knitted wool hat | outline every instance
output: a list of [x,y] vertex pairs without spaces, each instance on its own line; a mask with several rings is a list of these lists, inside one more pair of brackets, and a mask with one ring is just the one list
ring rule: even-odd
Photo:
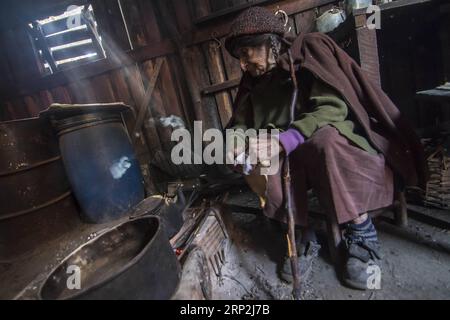
[[225,41],[225,46],[229,53],[234,56],[235,44],[235,40],[241,37],[252,35],[269,34],[276,34],[282,37],[286,31],[283,23],[280,19],[267,9],[260,7],[250,7],[250,8],[242,12],[233,22],[229,33]]

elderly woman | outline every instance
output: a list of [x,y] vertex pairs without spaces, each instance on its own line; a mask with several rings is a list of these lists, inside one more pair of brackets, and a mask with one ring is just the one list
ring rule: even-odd
[[[289,155],[292,181],[291,190],[296,223],[299,227],[299,268],[303,277],[309,271],[312,257],[316,256],[319,247],[313,233],[307,227],[307,190],[313,189],[326,213],[334,216],[338,223],[346,226],[346,240],[347,258],[344,279],[346,284],[356,289],[366,289],[370,266],[379,264],[380,255],[377,233],[367,212],[393,204],[394,175],[404,185],[416,185],[424,181],[423,159],[420,143],[412,128],[402,119],[397,109],[381,89],[370,81],[355,62],[328,37],[320,33],[300,34],[293,42],[284,37],[284,24],[273,14],[264,8],[253,7],[243,12],[233,23],[225,44],[231,55],[239,59],[243,74],[234,106],[234,114],[227,128],[244,130],[248,129],[275,128],[279,129],[280,156]],[[279,173],[267,176],[267,183],[260,195],[264,198],[264,212],[266,216],[286,223],[286,213],[283,206],[282,181]],[[289,74],[292,60],[299,88],[299,97],[292,123],[290,119],[290,104],[293,82]],[[289,282],[293,278],[287,258],[281,270],[281,277]],[[267,146],[273,137],[260,137],[258,146]],[[233,155],[241,153],[245,149],[237,147]],[[236,137],[244,141],[245,137],[237,132]]]

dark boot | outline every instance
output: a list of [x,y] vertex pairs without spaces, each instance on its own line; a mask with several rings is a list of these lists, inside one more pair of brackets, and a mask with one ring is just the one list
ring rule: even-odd
[[365,222],[366,225],[370,225],[363,230],[359,230],[352,225],[348,227],[345,235],[346,239],[347,260],[345,268],[344,283],[351,288],[362,290],[371,289],[380,289],[381,283],[381,263],[380,246],[376,234],[375,229],[369,217],[369,222]]
[[[299,270],[300,275],[300,279],[303,283],[309,276],[311,272],[312,268],[312,264],[315,258],[318,257],[318,254],[321,247],[316,241],[310,241],[305,244],[301,243],[297,245]],[[280,269],[279,275],[282,280],[288,283],[293,283],[293,277],[290,258],[286,255],[284,258],[283,264]]]

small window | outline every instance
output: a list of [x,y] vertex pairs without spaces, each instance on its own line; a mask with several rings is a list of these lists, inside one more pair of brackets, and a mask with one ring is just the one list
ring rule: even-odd
[[60,14],[31,22],[29,26],[42,67],[42,74],[47,75],[79,65],[105,58],[106,55],[102,45],[102,39],[98,32],[93,10],[91,5],[83,5],[79,6],[73,5]]

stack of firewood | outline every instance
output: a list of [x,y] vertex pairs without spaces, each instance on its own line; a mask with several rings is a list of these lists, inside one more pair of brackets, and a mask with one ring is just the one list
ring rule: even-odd
[[450,158],[444,148],[438,148],[434,153],[429,156],[427,160],[430,173],[429,179],[427,183],[425,195],[424,199],[424,203],[428,205],[446,209],[450,208]]

